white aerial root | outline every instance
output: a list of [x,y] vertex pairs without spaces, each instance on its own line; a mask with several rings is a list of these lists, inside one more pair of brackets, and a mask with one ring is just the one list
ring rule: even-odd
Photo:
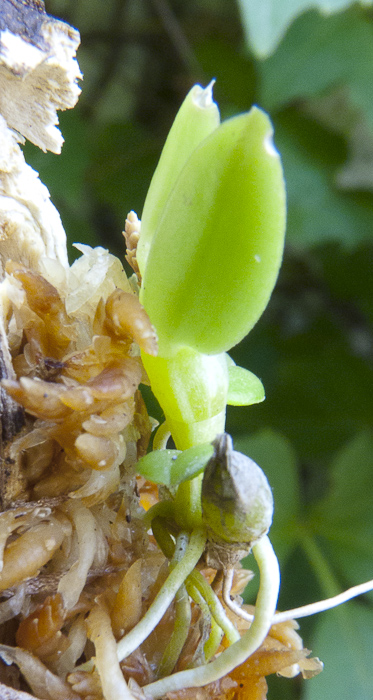
[[206,532],[202,529],[197,529],[191,533],[190,540],[183,557],[175,566],[169,575],[164,584],[140,622],[127,634],[117,643],[117,655],[120,662],[134,651],[149,635],[161,619],[174,598],[178,590],[198,562],[204,550],[206,541]]
[[271,544],[267,536],[263,536],[259,542],[253,547],[253,553],[257,561],[260,571],[260,585],[256,603],[256,609],[253,623],[241,638],[222,652],[218,657],[208,664],[176,673],[148,685],[143,688],[146,695],[155,700],[162,697],[168,693],[186,688],[199,687],[206,685],[223,677],[245,661],[263,642],[268,633],[276,607],[278,595],[280,579],[278,561]]
[[[275,613],[272,620],[272,624],[278,624],[293,619],[298,619],[331,609],[340,605],[358,596],[373,590],[373,580],[357,585],[335,596],[303,606],[285,611]],[[239,606],[235,601],[230,598],[230,593],[234,572],[233,568],[225,571],[222,592],[224,602],[229,609],[244,620],[251,622],[254,620],[254,615],[248,613]]]

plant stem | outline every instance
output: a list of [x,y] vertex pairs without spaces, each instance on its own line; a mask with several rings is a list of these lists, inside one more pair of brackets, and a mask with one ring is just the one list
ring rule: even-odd
[[192,532],[188,546],[182,559],[176,565],[169,575],[164,584],[140,622],[126,635],[117,643],[117,653],[119,661],[121,661],[134,651],[149,635],[162,618],[173,599],[177,591],[194,568],[203,553],[206,541],[206,532],[201,528]]
[[192,687],[200,687],[220,679],[246,660],[263,642],[271,625],[271,621],[276,608],[280,579],[278,562],[268,537],[264,536],[252,549],[260,570],[260,585],[256,605],[254,621],[241,639],[222,652],[215,660],[204,666],[177,673],[144,687],[144,693],[155,700],[170,692]]
[[207,662],[215,655],[220,645],[221,641],[223,637],[223,632],[220,626],[216,622],[212,616],[211,621],[211,630],[208,638],[204,646],[204,653],[206,661]]
[[153,450],[157,450],[166,449],[168,440],[171,436],[171,432],[168,426],[167,421],[164,421],[158,428],[154,436],[153,443]]
[[194,585],[200,593],[206,602],[212,616],[221,629],[222,629],[230,644],[237,642],[240,638],[240,634],[234,625],[227,616],[223,607],[218,598],[206,580],[199,571],[195,570],[188,577],[186,581],[187,590],[189,590],[189,585],[190,583]]
[[188,593],[185,585],[183,584],[176,593],[175,600],[175,616],[174,629],[170,639],[166,647],[161,660],[158,671],[158,677],[161,678],[171,674],[178,660],[188,636],[191,620],[191,606]]
[[188,592],[193,601],[200,607],[204,620],[210,622],[210,632],[208,638],[203,646],[203,651],[206,663],[215,654],[224,635],[224,632],[213,617],[205,599],[196,586],[189,581],[187,587]]

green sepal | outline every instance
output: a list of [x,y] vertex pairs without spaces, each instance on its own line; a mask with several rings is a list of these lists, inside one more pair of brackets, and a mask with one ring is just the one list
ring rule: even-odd
[[274,286],[282,258],[285,228],[285,189],[280,158],[272,143],[272,126],[267,115],[254,106],[249,112],[226,121],[211,133],[193,152],[181,172],[164,208],[158,227],[153,237],[143,277],[140,299],[157,331],[160,356],[170,356],[184,345],[202,353],[215,354],[228,350],[246,335],[264,311]]
[[228,365],[229,387],[228,389],[227,404],[234,406],[244,406],[259,403],[265,400],[265,392],[263,384],[255,374],[242,367],[234,365]]
[[220,116],[218,108],[212,97],[213,81],[204,89],[199,85],[195,85],[189,92],[179,110],[174,121],[164,146],[147,194],[142,215],[141,226],[141,237],[137,249],[136,257],[142,274],[144,270],[153,235],[157,228],[166,202],[184,165],[197,146],[214,130],[219,126]]

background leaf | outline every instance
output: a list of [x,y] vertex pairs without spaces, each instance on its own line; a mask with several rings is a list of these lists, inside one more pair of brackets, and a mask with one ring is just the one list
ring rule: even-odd
[[[263,0],[259,3],[255,0],[238,0],[247,39],[249,46],[260,59],[274,52],[291,23],[303,12],[312,8],[317,8],[325,15],[342,10],[353,4],[356,0]],[[369,0],[362,0],[362,4],[370,4]]]
[[341,700],[349,700],[355,696],[362,700],[371,700],[372,694],[373,640],[373,611],[366,609],[364,605],[351,602],[342,610],[336,610],[325,613],[319,623],[313,642],[313,646],[325,663],[325,671],[315,678],[305,684],[305,700],[320,700],[320,698],[337,698]]

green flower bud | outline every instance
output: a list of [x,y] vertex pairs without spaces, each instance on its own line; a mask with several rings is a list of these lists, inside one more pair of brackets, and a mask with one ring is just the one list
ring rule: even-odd
[[[250,458],[233,450],[231,437],[226,434],[217,436],[213,443],[215,450],[205,469],[202,487],[202,509],[203,519],[208,529],[209,539],[218,550],[220,559],[224,550],[239,553],[238,559],[247,554],[255,542],[268,532],[272,521],[273,511],[273,496],[267,479],[261,468]],[[224,561],[222,565],[228,565]]]

